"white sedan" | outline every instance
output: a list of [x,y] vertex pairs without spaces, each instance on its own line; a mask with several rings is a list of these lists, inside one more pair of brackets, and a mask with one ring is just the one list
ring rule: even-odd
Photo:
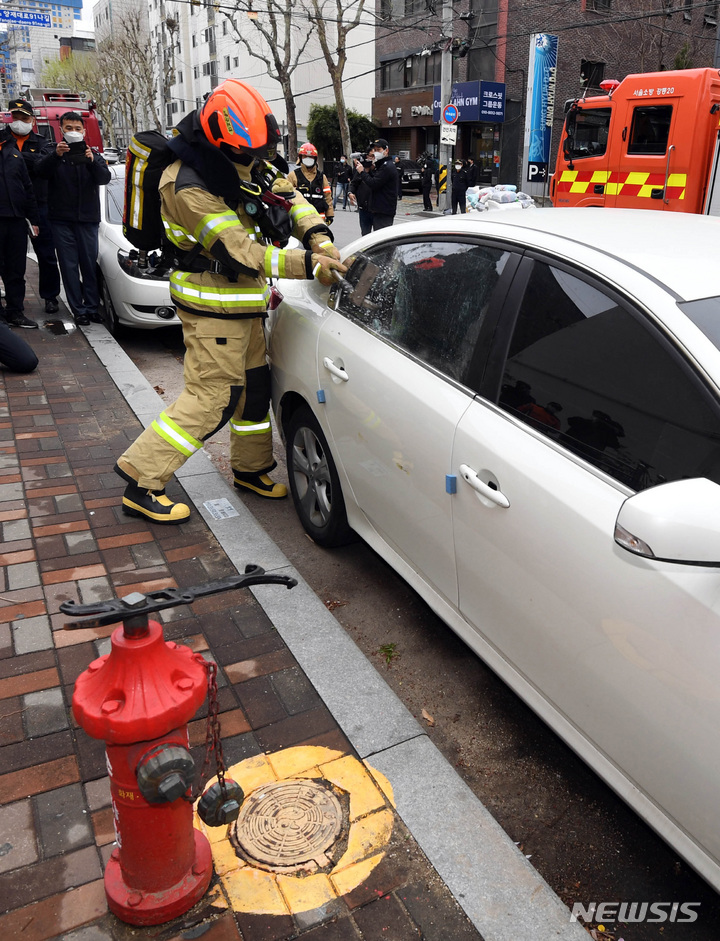
[[156,265],[157,257],[150,255],[148,267],[138,267],[137,252],[123,234],[122,225],[125,179],[125,165],[115,165],[109,168],[112,175],[109,184],[100,188],[101,219],[99,228],[98,281],[103,303],[101,312],[105,326],[113,334],[119,326],[147,329],[181,325],[169,292],[169,269]]
[[273,315],[270,337],[274,408],[287,448],[288,471],[295,507],[306,531],[322,546],[336,546],[358,534],[392,565],[454,630],[716,889],[720,889],[720,271],[720,219],[678,213],[592,209],[532,210],[391,226],[352,244],[343,256],[350,267],[345,282],[328,289],[315,282],[281,282],[284,301]]

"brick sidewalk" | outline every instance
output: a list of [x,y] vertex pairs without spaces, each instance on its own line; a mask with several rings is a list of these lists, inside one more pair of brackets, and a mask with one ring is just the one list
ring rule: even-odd
[[[70,710],[74,681],[93,659],[109,651],[111,627],[65,633],[58,605],[67,600],[87,602],[170,586],[191,586],[237,572],[197,512],[180,527],[154,527],[119,512],[123,483],[111,470],[116,458],[140,432],[140,425],[81,332],[55,333],[46,328],[22,333],[40,356],[38,371],[25,377],[0,371],[0,783],[0,913],[0,939],[84,941],[137,938],[275,941],[300,937],[309,941],[437,939],[460,941],[480,938],[397,816],[383,859],[362,884],[327,906],[306,913],[269,916],[234,911],[220,885],[186,916],[167,926],[132,930],[107,913],[101,868],[113,849],[114,834],[103,744],[88,737],[75,723]],[[200,600],[191,607],[164,611],[164,635],[202,652],[219,664],[219,697],[226,765],[294,746],[319,746],[352,756],[352,748],[254,597],[238,590]],[[189,728],[197,768],[203,763],[205,730],[204,706]],[[29,289],[26,314],[43,323],[39,304]],[[173,498],[184,498],[177,482],[168,488]]]

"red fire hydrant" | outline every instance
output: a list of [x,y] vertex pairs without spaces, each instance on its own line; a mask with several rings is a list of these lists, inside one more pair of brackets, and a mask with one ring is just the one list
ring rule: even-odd
[[183,798],[194,781],[194,761],[189,751],[188,723],[205,700],[208,674],[189,648],[164,641],[161,624],[149,620],[145,629],[128,631],[127,624],[113,631],[111,653],[92,662],[76,683],[73,699],[73,713],[80,726],[92,737],[105,741],[117,846],[113,850],[105,871],[105,888],[110,910],[123,920],[135,925],[151,925],[166,922],[190,909],[206,893],[212,874],[211,850],[206,837],[192,826],[193,805]]
[[[187,912],[206,892],[213,872],[209,840],[193,826],[192,788],[195,774],[195,763],[189,750],[188,723],[202,704],[215,669],[188,648],[164,640],[161,625],[148,619],[147,613],[192,602],[198,596],[261,583],[278,583],[292,588],[296,581],[285,576],[266,575],[260,567],[249,565],[244,576],[232,576],[195,589],[168,589],[146,595],[135,593],[122,599],[90,605],[62,604],[60,610],[69,615],[97,615],[64,625],[67,630],[123,622],[111,635],[112,652],[95,660],[76,681],[72,710],[79,725],[92,737],[105,741],[117,846],[113,850],[105,872],[105,889],[110,911],[132,925],[158,925]],[[233,782],[225,782],[220,761],[217,784],[207,792],[200,805],[201,817],[212,826],[229,822],[238,815],[243,791]]]

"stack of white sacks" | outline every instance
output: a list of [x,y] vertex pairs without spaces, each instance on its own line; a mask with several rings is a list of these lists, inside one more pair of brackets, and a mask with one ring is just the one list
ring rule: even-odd
[[474,187],[469,188],[466,193],[466,205],[467,211],[484,211],[492,209],[511,210],[534,208],[535,204],[531,196],[522,192],[517,192],[517,187],[512,184],[499,184],[494,186]]

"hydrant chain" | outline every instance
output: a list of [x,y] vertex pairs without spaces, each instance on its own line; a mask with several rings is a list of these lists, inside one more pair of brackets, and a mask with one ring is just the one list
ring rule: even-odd
[[208,679],[208,706],[205,743],[206,749],[198,783],[192,790],[192,794],[186,798],[191,801],[195,801],[200,795],[210,775],[210,766],[213,753],[215,754],[216,772],[223,799],[227,799],[227,790],[225,782],[225,767],[220,724],[217,679],[217,665],[211,661],[207,661],[200,655],[196,655],[196,659],[200,662],[207,671]]

